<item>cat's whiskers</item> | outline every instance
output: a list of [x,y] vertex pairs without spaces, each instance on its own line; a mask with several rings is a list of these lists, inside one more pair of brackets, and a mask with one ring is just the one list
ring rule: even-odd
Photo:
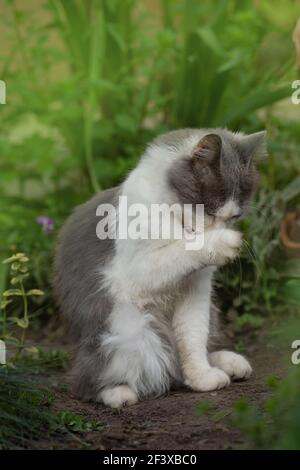
[[264,213],[263,209],[258,207],[254,205],[247,205],[246,210],[256,211],[258,213],[263,216],[264,214]]
[[246,249],[249,255],[249,256],[253,262],[254,265],[257,273],[257,278],[261,275],[260,268],[259,270],[259,265],[257,261],[256,253],[255,252],[246,240],[243,240],[243,245]]

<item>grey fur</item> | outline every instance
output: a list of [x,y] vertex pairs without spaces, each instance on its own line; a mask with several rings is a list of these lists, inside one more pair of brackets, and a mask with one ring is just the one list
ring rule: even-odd
[[[224,129],[206,129],[204,138],[199,132],[199,141],[193,155],[187,155],[177,161],[171,169],[168,176],[169,183],[177,195],[180,203],[204,204],[205,211],[212,215],[232,196],[237,201],[239,206],[245,210],[257,186],[258,176],[252,156],[261,149],[264,144],[263,137],[264,133],[259,133],[244,137],[238,141],[231,132]],[[188,137],[200,131],[191,129],[178,131],[180,138],[174,131],[174,145],[179,147],[181,138],[184,134]],[[161,141],[168,146],[170,136],[166,135]]]
[[245,155],[246,159],[254,159],[255,161],[259,161],[259,159],[262,159],[267,156],[266,135],[266,131],[261,131],[250,135],[244,136],[240,143],[240,148],[243,155]]
[[101,351],[100,337],[105,331],[105,324],[112,307],[113,300],[105,288],[99,289],[101,282],[101,268],[113,257],[114,247],[114,241],[109,239],[99,240],[96,235],[96,224],[100,221],[96,216],[96,209],[99,204],[107,203],[116,204],[119,188],[112,189],[99,193],[86,203],[78,207],[69,218],[61,231],[55,258],[54,271],[54,294],[67,321],[75,348],[73,373],[76,392],[84,398],[95,398],[98,384],[96,379],[100,374],[105,361]]

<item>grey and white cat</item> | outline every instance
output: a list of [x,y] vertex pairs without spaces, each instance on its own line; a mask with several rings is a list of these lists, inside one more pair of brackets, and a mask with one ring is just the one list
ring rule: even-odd
[[[140,399],[165,393],[176,382],[182,382],[195,391],[210,391],[227,386],[231,379],[248,378],[252,371],[249,362],[241,355],[225,350],[208,352],[209,341],[213,335],[211,315],[216,312],[211,302],[214,270],[237,257],[242,244],[242,234],[232,228],[232,223],[246,211],[258,179],[255,163],[257,158],[266,153],[265,131],[249,135],[218,129],[185,129],[171,132],[156,139],[147,148],[139,163],[121,186],[100,193],[74,211],[62,230],[55,260],[55,292],[62,312],[67,319],[75,349],[73,374],[77,393],[83,398],[96,400],[114,408],[136,403]],[[204,204],[205,234],[203,247],[196,251],[186,250],[186,239],[100,240],[96,235],[96,208],[103,203],[111,203],[117,206],[119,194],[127,196],[129,204],[138,202],[148,206],[154,203]],[[183,220],[179,221],[184,234],[185,228]]]

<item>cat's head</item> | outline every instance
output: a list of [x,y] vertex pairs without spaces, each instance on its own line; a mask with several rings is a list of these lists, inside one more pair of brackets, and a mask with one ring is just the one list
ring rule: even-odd
[[256,169],[256,163],[258,159],[266,154],[266,131],[258,132],[250,135],[236,134],[224,129],[218,129],[204,135],[197,143],[189,154],[177,161],[171,169],[168,176],[170,185],[180,202],[184,204],[204,204],[204,213],[213,220],[218,220],[225,223],[235,220],[242,216],[248,207],[252,196],[257,186],[258,178],[258,173]]

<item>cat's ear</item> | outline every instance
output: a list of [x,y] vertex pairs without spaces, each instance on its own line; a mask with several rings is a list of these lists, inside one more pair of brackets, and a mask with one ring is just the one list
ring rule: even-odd
[[242,157],[246,162],[257,161],[267,157],[267,143],[266,139],[267,131],[261,131],[245,136],[243,136],[239,144],[240,146]]
[[192,158],[194,163],[200,163],[203,165],[208,165],[212,166],[219,165],[222,147],[222,141],[219,135],[211,133],[206,135],[200,140],[196,146],[193,151]]

